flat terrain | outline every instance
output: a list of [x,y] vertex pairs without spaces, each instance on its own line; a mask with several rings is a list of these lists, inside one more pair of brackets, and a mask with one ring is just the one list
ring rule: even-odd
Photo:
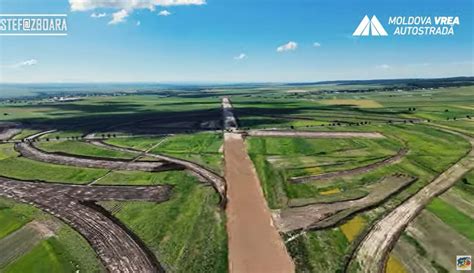
[[[0,272],[22,273],[139,271],[192,272],[322,272],[433,273],[455,272],[454,255],[471,251],[474,240],[474,177],[471,148],[474,135],[474,102],[472,78],[314,84],[271,84],[173,87],[140,91],[132,87],[125,92],[77,94],[82,100],[69,102],[52,100],[50,90],[25,98],[0,99],[0,249],[9,249],[8,255],[0,255]],[[305,183],[294,183],[295,177]]]
[[229,242],[229,272],[294,272],[294,266],[277,231],[273,225],[271,215],[263,196],[257,176],[252,163],[247,154],[242,137],[238,134],[226,133],[224,148],[226,169],[225,174],[228,186],[227,227]]

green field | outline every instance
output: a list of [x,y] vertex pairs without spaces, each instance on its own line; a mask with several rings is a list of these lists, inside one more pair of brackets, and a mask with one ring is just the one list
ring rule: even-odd
[[[82,272],[105,272],[96,258],[94,253],[86,241],[72,229],[58,221],[54,223],[59,227],[54,236],[43,240],[21,256],[4,267],[0,266],[0,272],[74,272],[79,269]],[[45,214],[37,209],[25,204],[18,203],[8,199],[0,198],[0,218],[2,225],[0,225],[0,244],[5,243],[1,240],[13,232],[21,229],[24,225],[33,220],[44,221],[52,221],[52,216]],[[15,245],[9,251],[16,252]],[[24,240],[29,240],[29,238],[24,238]]]
[[84,142],[76,141],[58,141],[44,142],[38,142],[37,147],[45,151],[50,152],[58,152],[76,155],[87,156],[102,157],[107,158],[130,159],[134,158],[135,155],[103,148],[90,144]]
[[154,153],[167,155],[195,162],[212,169],[217,172],[222,172],[222,155],[219,150],[223,143],[221,135],[216,133],[197,133],[199,134],[183,135],[172,135],[161,138],[153,138],[149,137],[145,138],[119,138],[106,140],[108,143],[119,146],[143,150],[153,148],[149,153]]
[[457,210],[456,208],[443,201],[439,199],[435,199],[428,205],[427,209],[434,214],[439,217],[442,221],[451,226],[460,233],[464,235],[468,240],[474,241],[474,229],[472,228],[474,225],[474,219]]
[[[227,237],[225,231],[225,215],[217,208],[218,200],[217,196],[211,187],[205,187],[199,184],[196,179],[182,172],[169,172],[154,174],[138,172],[130,173],[118,172],[102,180],[100,184],[109,184],[115,180],[114,176],[121,177],[122,184],[132,184],[149,185],[165,183],[175,185],[173,197],[170,201],[160,204],[156,204],[148,202],[121,202],[120,210],[114,215],[135,232],[160,259],[164,266],[174,272],[221,272],[227,269]],[[110,207],[116,206],[118,202],[109,202],[104,205]]]
[[0,222],[2,223],[0,226],[0,239],[4,238],[11,233],[17,230],[27,223],[33,219],[35,213],[34,210],[29,209],[26,205],[19,204],[3,198],[0,198]]

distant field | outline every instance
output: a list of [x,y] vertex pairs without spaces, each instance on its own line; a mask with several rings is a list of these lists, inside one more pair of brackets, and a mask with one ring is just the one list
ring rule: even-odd
[[382,108],[383,106],[379,103],[373,100],[361,99],[333,99],[331,100],[323,100],[319,101],[320,103],[328,105],[343,105],[356,106],[362,108]]

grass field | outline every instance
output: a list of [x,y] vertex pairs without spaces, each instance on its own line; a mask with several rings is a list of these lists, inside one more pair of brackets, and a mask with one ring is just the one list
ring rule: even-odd
[[107,140],[108,143],[124,147],[129,147],[142,150],[154,148],[149,152],[167,155],[187,160],[189,160],[208,167],[218,172],[222,172],[222,154],[219,150],[223,143],[221,134],[216,133],[196,133],[198,134],[180,135],[173,135],[161,138],[154,138],[150,137],[142,138],[120,138]]
[[[127,202],[122,205],[120,211],[114,215],[122,221],[143,240],[165,266],[169,270],[173,272],[221,272],[227,269],[227,239],[225,229],[225,218],[222,211],[218,209],[218,196],[211,187],[203,187],[192,177],[182,172],[167,172],[162,174],[135,173],[128,181],[142,181],[137,184],[160,184],[165,183],[175,185],[174,193],[171,200],[162,204],[157,204],[146,202]],[[107,180],[100,181],[103,185],[114,180],[111,176]],[[125,179],[124,183],[128,184],[127,179]],[[122,174],[117,174],[122,178]]]
[[181,158],[199,163],[209,167],[214,170],[220,172],[222,171],[222,155],[219,150],[223,143],[221,134],[213,133],[200,133],[202,134],[179,135],[168,137],[162,142],[162,144],[150,151],[153,153],[161,153]]
[[[59,229],[54,236],[43,240],[21,256],[4,267],[0,267],[0,272],[39,272],[43,273],[50,272],[76,272],[77,269],[81,272],[104,272],[102,266],[96,258],[94,253],[84,238],[79,235],[69,227],[59,221],[55,221],[56,225],[59,225]],[[46,221],[53,221],[51,216],[44,213],[35,208],[25,204],[18,203],[8,199],[0,198],[0,218],[2,225],[0,225],[0,240],[9,234],[19,229],[32,220]],[[15,251],[14,247],[9,251]]]
[[41,242],[28,253],[5,269],[4,272],[71,272],[75,270],[75,266],[69,261],[70,259],[58,240],[54,238],[50,238]]
[[165,138],[155,137],[134,137],[132,138],[118,138],[110,139],[106,140],[106,142],[117,146],[128,147],[140,150],[146,150],[151,148],[155,145],[156,145]]
[[1,239],[13,232],[17,230],[27,223],[33,219],[36,212],[30,208],[25,205],[16,203],[10,200],[4,198],[0,198],[0,239]]
[[323,100],[319,101],[320,103],[328,105],[349,105],[358,107],[363,108],[382,108],[383,106],[379,103],[373,100],[361,99],[333,99],[331,100]]
[[55,141],[47,142],[43,141],[36,144],[40,149],[50,152],[59,152],[71,154],[75,155],[90,156],[109,158],[128,159],[134,158],[136,156],[131,154],[122,152],[115,151],[108,149],[103,148],[90,144],[84,142],[76,141]]
[[438,217],[444,222],[465,236],[469,240],[474,241],[474,229],[472,228],[474,225],[474,219],[466,215],[447,203],[438,198],[436,198],[428,205],[427,209]]

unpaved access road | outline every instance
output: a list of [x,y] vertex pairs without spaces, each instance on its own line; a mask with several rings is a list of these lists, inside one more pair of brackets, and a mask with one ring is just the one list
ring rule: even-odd
[[0,177],[0,196],[14,199],[21,202],[31,204],[57,217],[78,231],[91,245],[109,272],[165,272],[153,255],[138,241],[114,219],[98,210],[90,200],[139,200],[143,199],[148,201],[161,202],[168,200],[172,186],[164,185],[159,186],[141,187],[111,187],[105,186],[95,187],[21,181]]
[[361,272],[374,273],[384,272],[384,268],[390,251],[400,236],[400,235],[407,226],[426,206],[433,198],[444,192],[448,189],[466,173],[470,170],[474,168],[474,138],[452,131],[447,132],[458,135],[469,141],[471,145],[471,149],[468,154],[448,169],[437,177],[431,182],[376,223],[362,241],[354,254],[352,258],[352,262],[357,262]]
[[375,139],[386,138],[381,133],[375,132],[328,132],[306,131],[295,131],[273,130],[248,130],[245,134],[249,136],[260,137],[291,137],[314,138],[364,138]]
[[4,122],[0,122],[0,141],[6,141],[10,139],[21,132],[21,125],[17,123]]
[[222,106],[223,120],[224,124],[224,128],[227,130],[232,131],[236,130],[238,125],[236,117],[234,115],[233,111],[233,107],[229,98],[225,97],[224,97],[221,102]]
[[394,155],[368,165],[346,170],[337,171],[331,172],[315,175],[304,176],[298,177],[292,177],[289,181],[293,183],[303,183],[315,181],[320,180],[330,179],[347,176],[365,173],[378,168],[384,166],[395,163],[399,161],[407,154],[408,150],[406,149],[401,149]]
[[296,271],[291,258],[288,254],[282,239],[273,224],[270,211],[266,203],[255,169],[247,153],[243,138],[240,134],[230,133],[224,133],[225,176],[227,183],[227,193],[228,203],[226,208],[229,255],[229,273],[283,273]]
[[289,232],[295,230],[307,230],[325,228],[336,224],[343,219],[357,212],[380,203],[409,185],[415,181],[415,177],[400,174],[383,178],[381,181],[373,185],[371,192],[366,196],[362,198],[353,200],[330,203],[322,203],[278,210],[273,213],[273,217],[278,228],[282,232]]
[[14,149],[26,158],[34,160],[49,163],[79,167],[90,168],[102,168],[118,170],[139,171],[155,172],[171,170],[179,170],[183,167],[173,163],[164,161],[149,162],[145,161],[136,161],[138,162],[111,159],[92,157],[88,157],[73,155],[75,156],[57,153],[51,153],[43,151],[37,148],[32,143],[28,142],[16,143]]
[[96,145],[105,148],[117,151],[131,153],[136,155],[140,155],[152,157],[181,166],[181,167],[189,170],[200,178],[204,178],[204,180],[210,183],[219,194],[221,198],[221,204],[224,208],[226,201],[226,184],[224,179],[219,175],[209,169],[198,164],[193,162],[169,156],[160,154],[150,153],[146,151],[142,151],[130,148],[121,147],[109,144],[102,141],[95,140],[93,141],[89,141],[90,144]]

